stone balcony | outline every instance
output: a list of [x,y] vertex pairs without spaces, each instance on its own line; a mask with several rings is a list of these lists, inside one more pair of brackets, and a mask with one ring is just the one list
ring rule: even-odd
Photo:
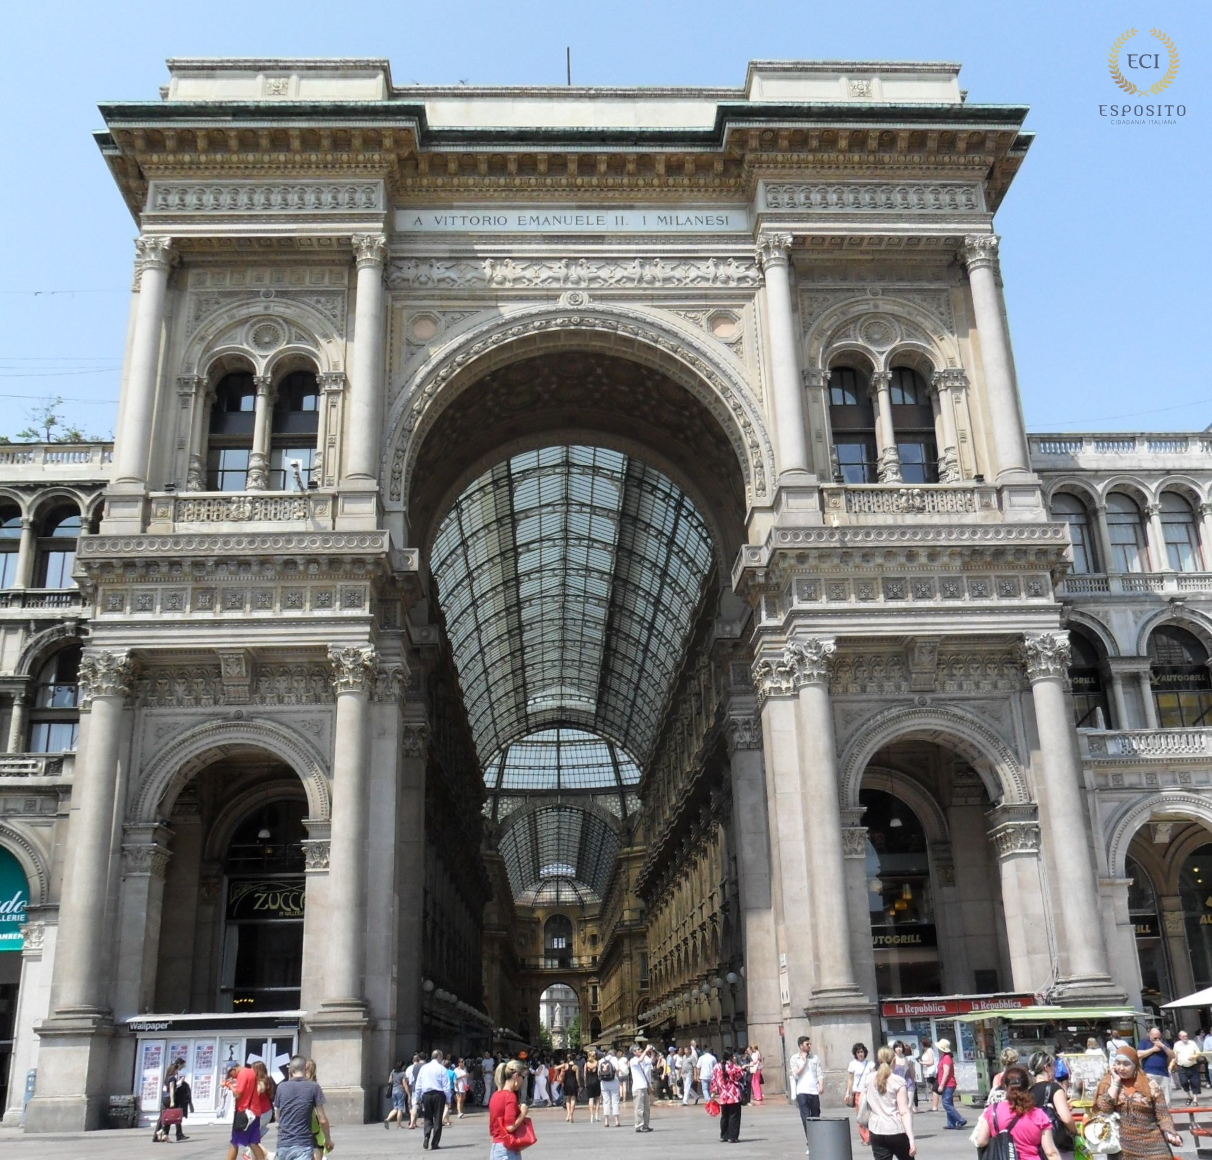
[[29,779],[38,778],[60,779],[70,777],[74,770],[75,753],[16,753],[0,754],[0,779],[13,778]]
[[928,484],[907,484],[825,485],[821,487],[821,503],[827,521],[843,519],[848,524],[914,522],[916,516],[935,521],[942,515],[950,522],[986,522],[992,517],[1000,518],[999,493],[996,485],[969,483],[960,485]]
[[1090,574],[1068,575],[1061,580],[1057,587],[1059,597],[1085,597],[1106,595],[1121,596],[1138,596],[1144,594],[1154,594],[1167,596],[1198,593],[1212,593],[1212,573],[1148,572],[1150,573]]
[[1099,762],[1112,761],[1152,761],[1197,760],[1212,761],[1212,728],[1190,727],[1191,728],[1119,730],[1077,730],[1083,759]]
[[150,498],[149,533],[196,532],[215,532],[237,528],[244,530],[253,525],[294,530],[333,530],[336,506],[332,492],[316,490],[301,491],[294,490],[283,492],[219,492],[155,493]]
[[1153,470],[1206,469],[1212,466],[1212,433],[1096,433],[1038,434],[1029,436],[1031,464],[1036,471],[1081,470]]
[[7,610],[17,611],[34,610],[61,610],[82,609],[83,599],[80,590],[76,588],[54,589],[27,589],[0,590],[0,612]]
[[0,467],[6,481],[14,483],[89,480],[102,480],[110,477],[113,445],[108,443],[67,444],[63,443],[15,443],[0,445]]

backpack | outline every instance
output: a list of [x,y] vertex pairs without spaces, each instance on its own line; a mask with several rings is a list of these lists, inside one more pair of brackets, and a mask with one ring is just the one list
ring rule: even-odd
[[[1074,1139],[1068,1128],[1061,1121],[1053,1103],[1053,1098],[1061,1086],[1053,1081],[1043,1085],[1042,1102],[1037,1104],[1046,1114],[1051,1124],[1054,1142],[1057,1149],[1063,1152],[1072,1152],[1074,1147]],[[1035,1088],[1042,1085],[1034,1085],[1031,1095],[1035,1098]]]
[[610,1060],[605,1059],[598,1065],[598,1075],[600,1081],[613,1081],[616,1077],[616,1073],[614,1065]]
[[1017,1160],[1017,1148],[1011,1133],[1022,1116],[1016,1113],[1003,1128],[998,1128],[1000,1104],[993,1107],[991,1122],[992,1132],[989,1142],[978,1152],[979,1160]]

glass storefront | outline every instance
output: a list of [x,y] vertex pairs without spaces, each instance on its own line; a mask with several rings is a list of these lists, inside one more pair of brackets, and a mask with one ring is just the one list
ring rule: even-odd
[[1128,911],[1133,924],[1142,981],[1141,999],[1145,1007],[1160,1013],[1160,1006],[1172,999],[1167,960],[1155,890],[1148,875],[1134,859],[1128,857],[1125,864],[1126,876],[1132,879],[1128,894]]
[[1179,885],[1195,989],[1198,990],[1212,986],[1212,843],[1199,848],[1186,859],[1180,872]]

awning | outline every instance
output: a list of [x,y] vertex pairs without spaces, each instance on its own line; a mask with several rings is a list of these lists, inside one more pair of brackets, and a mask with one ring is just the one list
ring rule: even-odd
[[1163,1009],[1184,1008],[1194,1008],[1208,1006],[1212,1006],[1212,986],[1162,1005]]
[[1131,1019],[1150,1019],[1154,1017],[1127,1006],[1098,1007],[1032,1006],[994,1010],[986,1010],[956,1017],[957,1021],[966,1023],[995,1019],[1017,1022],[1076,1021]]

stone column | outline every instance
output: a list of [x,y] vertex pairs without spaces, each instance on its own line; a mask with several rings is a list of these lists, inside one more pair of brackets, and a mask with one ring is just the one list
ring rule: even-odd
[[136,265],[140,281],[137,313],[124,401],[122,426],[117,433],[114,461],[114,478],[116,483],[146,488],[158,380],[161,343],[168,275],[174,258],[172,238],[143,235],[136,240]]
[[966,236],[961,254],[967,266],[972,300],[980,347],[987,407],[998,480],[1008,476],[1028,474],[1031,470],[1000,281],[997,235]]
[[1102,573],[1109,574],[1115,571],[1113,550],[1110,539],[1106,505],[1101,503],[1094,506],[1094,529],[1097,539]]
[[21,535],[19,544],[17,565],[14,588],[32,588],[37,556],[37,548],[36,525],[34,517],[26,515],[21,517]]
[[1205,502],[1198,505],[1196,516],[1198,549],[1199,555],[1199,568],[1204,571],[1212,570],[1212,513],[1212,503]]
[[10,723],[7,752],[12,753],[24,753],[28,751],[27,731],[28,727],[29,701],[29,693],[21,692],[14,695],[12,703],[12,713]]
[[118,968],[115,974],[114,1008],[118,1016],[154,1010],[165,879],[171,855],[172,832],[164,824],[128,824],[123,827],[122,869],[117,932],[119,947]]
[[317,377],[321,393],[320,406],[317,424],[317,442],[312,477],[318,487],[333,486],[338,478],[338,466],[337,439],[340,429],[339,410],[345,387],[345,375],[340,372],[324,372]]
[[268,477],[272,427],[272,417],[275,395],[272,379],[268,376],[255,376],[254,383],[256,391],[255,402],[253,442],[250,454],[246,485],[246,490],[267,490],[269,483]]
[[1135,676],[1138,683],[1139,695],[1144,714],[1146,728],[1153,730],[1160,728],[1160,723],[1151,684],[1151,673],[1149,668],[1136,671]]
[[1165,540],[1164,527],[1161,518],[1161,508],[1159,504],[1147,504],[1143,510],[1148,522],[1147,545],[1149,558],[1152,562],[1152,570],[1156,572],[1171,571]]
[[54,972],[57,1001],[53,1015],[41,1024],[37,1091],[28,1108],[26,1131],[43,1132],[99,1127],[109,1078],[105,1069],[110,1016],[107,941],[114,936],[106,915],[114,830],[124,708],[135,670],[127,652],[87,651],[82,658],[79,676],[82,715],[82,743],[76,766],[67,865],[60,907],[60,930]]
[[867,841],[868,829],[860,823],[866,808],[842,810],[843,828],[842,835],[846,874],[845,887],[848,910],[851,917],[850,930],[850,951],[856,983],[866,996],[873,999],[877,994],[876,966],[872,938],[866,871]]
[[989,839],[997,855],[1001,889],[1001,910],[1004,918],[1011,973],[1010,987],[1017,991],[1037,993],[1050,981],[1056,956],[1049,902],[1044,890],[1038,818],[1035,805],[1001,806],[989,812]]
[[[752,706],[734,706],[727,728],[733,808],[732,812],[746,973],[743,983],[746,993],[745,1012],[751,1040],[772,1044],[776,1043],[781,1013],[778,973],[778,950],[773,909],[771,856],[760,718],[752,715]],[[781,1076],[773,1091],[781,1090]]]
[[766,315],[771,362],[771,388],[780,477],[794,472],[806,480],[811,479],[803,395],[798,365],[798,349],[790,277],[790,250],[793,238],[787,233],[762,233],[758,240],[758,261],[764,274]]
[[1119,994],[1110,976],[1109,962],[1100,924],[1083,926],[1082,916],[1099,914],[1099,894],[1083,798],[1083,779],[1067,684],[1071,656],[1067,632],[1048,632],[1024,637],[1023,653],[1027,677],[1030,681],[1039,738],[1039,757],[1043,767],[1041,780],[1046,791],[1046,832],[1058,880],[1053,891],[1053,903],[1066,918],[1067,973],[1058,981],[1057,988],[1066,998],[1111,1001]]
[[938,477],[940,483],[958,483],[963,478],[959,452],[959,441],[955,413],[955,396],[966,390],[967,380],[963,370],[945,369],[933,373],[930,389],[939,423],[940,454],[938,460]]
[[1112,699],[1115,709],[1115,723],[1108,723],[1108,728],[1125,729],[1130,728],[1130,719],[1127,708],[1122,675],[1118,670],[1108,666],[1107,670],[1112,693]]
[[203,491],[207,489],[207,465],[209,425],[215,394],[213,387],[201,376],[189,376],[189,383],[193,391],[193,396],[186,487],[188,491]]
[[877,474],[879,483],[901,483],[902,476],[894,426],[892,421],[890,389],[891,373],[884,371],[873,373],[870,387],[875,413],[877,452]]
[[424,881],[425,861],[425,840],[423,828],[412,824],[409,819],[424,816],[425,790],[430,731],[424,716],[425,705],[412,703],[405,710],[409,717],[400,725],[401,777],[398,815],[397,864],[399,909],[398,932],[397,1054],[406,1058],[421,1048],[420,1036],[422,1009],[422,960],[424,941],[422,908],[411,900],[416,884]]
[[20,1128],[24,1118],[24,1094],[25,1078],[29,1070],[38,1068],[38,1040],[34,1028],[49,1012],[50,990],[50,975],[53,968],[56,929],[54,907],[38,907],[27,912],[27,922],[21,929],[23,940],[16,1007],[12,1019],[13,1050],[10,1063],[9,1084],[3,1122],[5,1127]]
[[322,928],[327,947],[324,999],[319,1010],[309,1019],[314,1057],[332,1089],[330,1116],[335,1113],[343,1122],[363,1122],[367,1108],[365,1043],[369,1022],[364,990],[364,971],[366,950],[367,806],[369,776],[370,724],[369,701],[377,671],[374,647],[329,646],[329,658],[333,668],[336,703],[333,751],[332,808],[329,854],[327,919]]
[[386,299],[383,283],[384,264],[387,250],[386,238],[379,234],[355,235],[353,240],[357,269],[357,290],[354,343],[346,417],[348,456],[345,475],[349,478],[377,482],[383,418],[383,362],[386,320]]

